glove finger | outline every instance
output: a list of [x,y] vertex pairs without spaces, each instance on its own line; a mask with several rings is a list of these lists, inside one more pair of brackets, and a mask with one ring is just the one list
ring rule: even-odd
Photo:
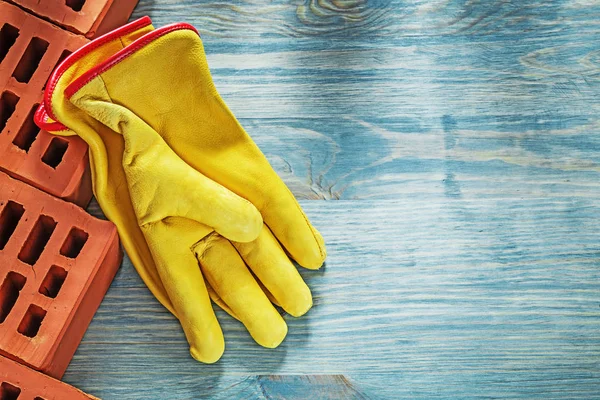
[[257,239],[248,243],[233,243],[243,259],[260,281],[273,296],[285,311],[296,317],[304,314],[312,307],[312,296],[310,290],[268,227],[264,225]]
[[[223,334],[213,309],[197,259],[187,243],[192,243],[198,238],[198,234],[208,234],[210,230],[194,221],[180,218],[170,218],[160,222],[144,226],[143,230],[156,263],[157,268],[164,286],[172,303],[190,346],[190,353],[196,360],[206,363],[214,363],[220,358],[224,350],[224,341]],[[176,225],[178,230],[173,230]]]
[[118,104],[113,104],[108,96],[101,80],[89,82],[89,88],[93,94],[82,98],[72,97],[71,101],[83,111],[123,136],[125,145],[122,162],[136,213],[140,225],[157,221],[170,216],[189,218],[209,226],[230,240],[250,241],[256,238],[261,228],[262,218],[259,212],[250,202],[202,174],[184,161],[175,153],[155,130],[128,109]]
[[269,199],[265,207],[259,207],[264,221],[269,227],[274,235],[287,251],[293,259],[297,261],[299,265],[308,269],[319,269],[326,258],[326,251],[324,241],[321,235],[311,224],[293,195],[272,169],[269,179],[279,181],[279,190],[275,191],[276,197],[265,192],[262,196]]
[[[189,218],[211,227],[226,238],[243,242],[252,240],[257,237],[262,221],[262,217],[257,209],[249,202],[218,183],[208,178],[179,158],[160,136],[144,122],[138,119],[134,121],[146,132],[132,131],[125,137],[126,149],[122,162],[128,166],[125,170],[128,176],[128,180],[137,179],[141,180],[137,186],[141,192],[136,198],[143,198],[148,193],[154,194],[150,200],[155,204],[146,204],[142,212],[138,211],[138,215],[171,215]],[[162,206],[164,207],[163,213],[152,209]],[[121,109],[123,113],[131,114],[129,110]],[[146,221],[140,221],[142,225]]]
[[[210,297],[213,302],[236,320],[240,321],[240,320],[224,301],[220,297],[216,292],[205,279],[205,284],[207,288]],[[269,300],[270,301],[277,306],[281,306],[274,297],[258,279],[254,275],[254,278]]]
[[225,302],[234,315],[243,323],[256,342],[264,347],[275,348],[283,341],[287,333],[287,326],[284,320],[271,303],[260,287],[231,243],[217,234],[213,234],[203,240],[194,250],[199,261],[205,277],[221,300]]
[[[226,238],[231,240],[250,241],[257,237],[262,221],[262,217],[257,209],[248,201],[189,167],[194,182],[190,182],[190,189],[184,195],[188,195],[189,207],[185,215],[214,228],[214,230]],[[178,208],[181,207],[181,200],[179,200]],[[182,179],[173,181],[180,183]]]
[[239,321],[239,319],[233,312],[229,307],[220,297],[215,290],[211,287],[209,282],[205,280],[205,284],[207,288],[208,293],[212,301],[218,306],[235,319]]
[[276,306],[281,307],[281,305],[273,295],[264,285],[257,277],[253,274],[254,277],[261,289],[265,294],[271,303],[272,303]]
[[[217,93],[212,82],[199,35],[187,29],[164,33],[161,37],[122,53],[127,55],[127,61],[115,63],[106,62],[99,68],[82,75],[65,90],[75,105],[117,132],[130,128],[130,133],[136,136],[136,143],[145,142],[151,133],[162,136],[173,150],[191,166],[254,204],[261,212],[265,221],[279,241],[299,264],[307,268],[315,269],[321,266],[326,256],[325,248],[321,236],[310,224],[292,194],[278,176],[258,147],[246,133]],[[172,60],[181,58],[182,53],[186,55],[181,61],[181,67],[193,72],[194,79],[182,79],[180,72],[173,69]],[[143,76],[154,77],[157,73],[162,79],[133,79],[123,82],[123,77],[134,70]],[[214,224],[208,224],[231,240],[250,241],[256,238],[237,239],[220,230]],[[139,96],[138,93],[156,93],[160,96]],[[190,91],[190,81],[195,89]],[[151,152],[157,149],[150,145]]]

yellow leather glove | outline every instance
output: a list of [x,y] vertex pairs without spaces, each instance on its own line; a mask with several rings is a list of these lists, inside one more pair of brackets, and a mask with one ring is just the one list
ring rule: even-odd
[[262,228],[262,218],[256,208],[247,201],[203,175],[178,157],[156,133],[128,131],[121,136],[71,105],[64,97],[61,86],[144,33],[153,29],[147,20],[145,24],[137,23],[121,32],[118,38],[108,38],[89,44],[58,69],[48,86],[51,103],[64,126],[45,119],[43,125],[61,134],[78,134],[90,144],[90,155],[95,193],[107,216],[117,224],[124,244],[138,270],[153,292],[180,320],[194,357],[207,362],[216,361],[224,350],[223,336],[210,302],[210,298],[193,249],[216,232],[234,240],[249,241],[257,238]]
[[[263,155],[237,122],[216,92],[207,67],[200,39],[194,29],[186,24],[177,24],[150,32],[149,19],[146,24],[137,21],[90,44],[91,48],[72,54],[53,76],[48,87],[45,101],[36,118],[42,126],[63,134],[76,132],[90,143],[96,195],[107,216],[119,215],[124,235],[131,235],[131,209],[140,218],[153,202],[138,206],[136,196],[150,198],[144,186],[136,184],[144,173],[146,164],[136,168],[138,157],[129,154],[156,153],[163,139],[188,166],[253,203],[260,211],[265,222],[255,240],[248,243],[231,233],[216,229],[186,249],[196,255],[213,300],[245,325],[255,340],[264,346],[275,347],[283,340],[287,331],[285,323],[270,303],[269,298],[296,317],[304,313],[313,305],[310,292],[281,246],[301,265],[310,268],[319,268],[325,257],[325,248],[321,237],[308,221],[293,196],[272,169]],[[193,299],[186,290],[170,291],[163,279],[163,284],[190,341],[192,356],[207,363],[218,359],[222,351],[199,345],[190,339],[183,320],[191,316],[178,310],[194,311]],[[158,243],[148,239],[161,278],[163,269],[173,269],[186,276],[200,274],[197,264],[182,268],[173,262],[180,256],[167,241]],[[169,304],[142,247],[133,249],[140,255],[132,260],[150,288],[168,308]],[[134,201],[132,207],[122,207],[118,197],[104,195],[122,190],[111,183],[118,157],[112,153],[123,155],[123,170]],[[169,234],[170,224],[161,224],[158,236]],[[154,172],[160,175],[168,167],[163,163]],[[55,119],[70,127],[71,131],[60,131],[61,126]],[[104,177],[98,190],[97,169]],[[156,257],[156,247],[165,258]],[[247,210],[234,217],[240,218]]]

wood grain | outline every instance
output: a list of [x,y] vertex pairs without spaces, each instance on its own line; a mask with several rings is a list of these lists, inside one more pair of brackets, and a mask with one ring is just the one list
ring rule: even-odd
[[391,198],[410,193],[472,197],[562,195],[599,196],[600,167],[598,129],[600,81],[600,3],[591,1],[382,1],[281,1],[205,2],[173,1],[141,2],[135,16],[150,14],[157,26],[180,20],[192,22],[201,32],[217,87],[230,107],[302,198],[348,199]]
[[291,329],[282,347],[270,351],[256,346],[241,325],[219,311],[228,343],[224,358],[214,366],[202,365],[192,360],[178,323],[154,300],[126,260],[65,376],[66,381],[105,399],[190,399],[343,399],[600,398],[600,156],[600,3],[588,0],[524,1],[492,0],[355,0],[237,1],[141,0],[134,16],[150,15],[157,26],[184,20],[195,25],[201,33],[217,89],[298,198],[337,201],[303,201],[304,207],[327,241],[329,257],[324,270],[303,273],[315,297],[315,307],[302,319],[286,318]]
[[395,200],[345,201],[328,202],[306,201],[302,204],[327,241],[329,258],[323,271],[301,271],[313,291],[315,306],[306,316],[297,319],[286,316],[290,330],[284,344],[274,351],[256,346],[241,324],[219,311],[227,343],[226,355],[215,365],[202,365],[189,357],[187,344],[178,323],[160,306],[143,285],[127,259],[89,329],[64,379],[85,391],[104,398],[203,398],[300,399],[312,391],[316,398],[362,398],[490,398],[494,397],[595,398],[600,392],[600,229],[596,222],[600,217],[600,202],[588,199],[489,200],[437,200],[408,198]]

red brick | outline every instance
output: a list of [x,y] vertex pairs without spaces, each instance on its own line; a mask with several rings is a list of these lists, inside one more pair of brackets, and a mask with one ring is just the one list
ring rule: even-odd
[[122,258],[116,227],[110,222],[94,218],[78,207],[40,191],[0,172],[0,354],[13,359],[56,378],[62,376],[118,269]]
[[138,1],[139,0],[45,0],[41,1],[37,0],[10,0],[37,15],[76,33],[82,34],[89,38],[93,38],[108,32],[126,23],[131,15]]
[[47,400],[84,400],[97,399],[95,396],[88,395],[76,388],[38,372],[4,357],[0,356],[0,399],[36,400],[40,399]]
[[33,113],[43,97],[43,88],[52,71],[61,59],[87,42],[85,38],[66,31],[26,13],[15,6],[0,1],[0,170],[13,176],[53,195],[83,206],[88,203],[92,195],[87,146],[79,137],[56,137],[45,131],[40,131],[33,122]]

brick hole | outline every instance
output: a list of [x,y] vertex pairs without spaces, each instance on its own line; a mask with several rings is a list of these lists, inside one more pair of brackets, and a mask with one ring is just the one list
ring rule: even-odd
[[[52,71],[56,70],[57,67],[71,54],[72,54],[72,51],[66,50],[64,50],[61,54],[58,60],[54,66],[52,70]],[[42,89],[42,90],[46,90],[45,89],[47,82],[46,80]]]
[[68,146],[68,141],[64,139],[56,137],[53,137],[49,145],[42,158],[43,162],[53,168],[55,168],[61,163],[65,153],[66,153]]
[[46,311],[40,307],[32,303],[29,307],[18,328],[18,332],[23,335],[31,338],[36,337],[38,333],[42,323],[46,315]]
[[77,12],[81,11],[82,8],[86,1],[87,0],[66,0],[65,2],[67,6]]
[[41,38],[33,37],[22,56],[12,75],[18,82],[24,83],[28,83],[31,78],[37,69],[41,60],[48,49],[49,43]]
[[7,382],[3,382],[0,386],[0,400],[17,400],[21,392],[21,389]]
[[3,250],[16,228],[25,211],[24,207],[21,205],[12,201],[8,201],[0,215],[0,250]]
[[36,139],[38,134],[40,130],[37,126],[34,121],[34,115],[39,104],[35,104],[30,111],[25,121],[21,127],[14,140],[13,139],[13,144],[26,152],[28,152],[31,146]]
[[55,220],[50,217],[42,214],[38,219],[23,246],[18,256],[18,259],[30,265],[34,265],[38,260],[50,238],[57,224]]
[[78,228],[73,227],[70,231],[65,241],[61,247],[60,252],[61,255],[71,258],[76,258],[80,253],[83,247],[87,241],[89,236],[86,232]]
[[26,278],[22,275],[11,270],[7,275],[4,281],[0,287],[0,323],[3,323],[16,303],[19,296],[19,292],[22,290],[26,282]]
[[67,276],[67,271],[61,267],[53,265],[48,272],[41,285],[39,289],[39,293],[51,298],[56,298]]
[[0,97],[0,132],[3,131],[9,119],[15,111],[19,98],[17,95],[9,91],[4,91]]
[[38,396],[33,399],[35,400],[47,400],[41,397]]
[[7,23],[5,23],[0,30],[0,64],[4,60],[10,49],[16,41],[19,35],[19,29]]

